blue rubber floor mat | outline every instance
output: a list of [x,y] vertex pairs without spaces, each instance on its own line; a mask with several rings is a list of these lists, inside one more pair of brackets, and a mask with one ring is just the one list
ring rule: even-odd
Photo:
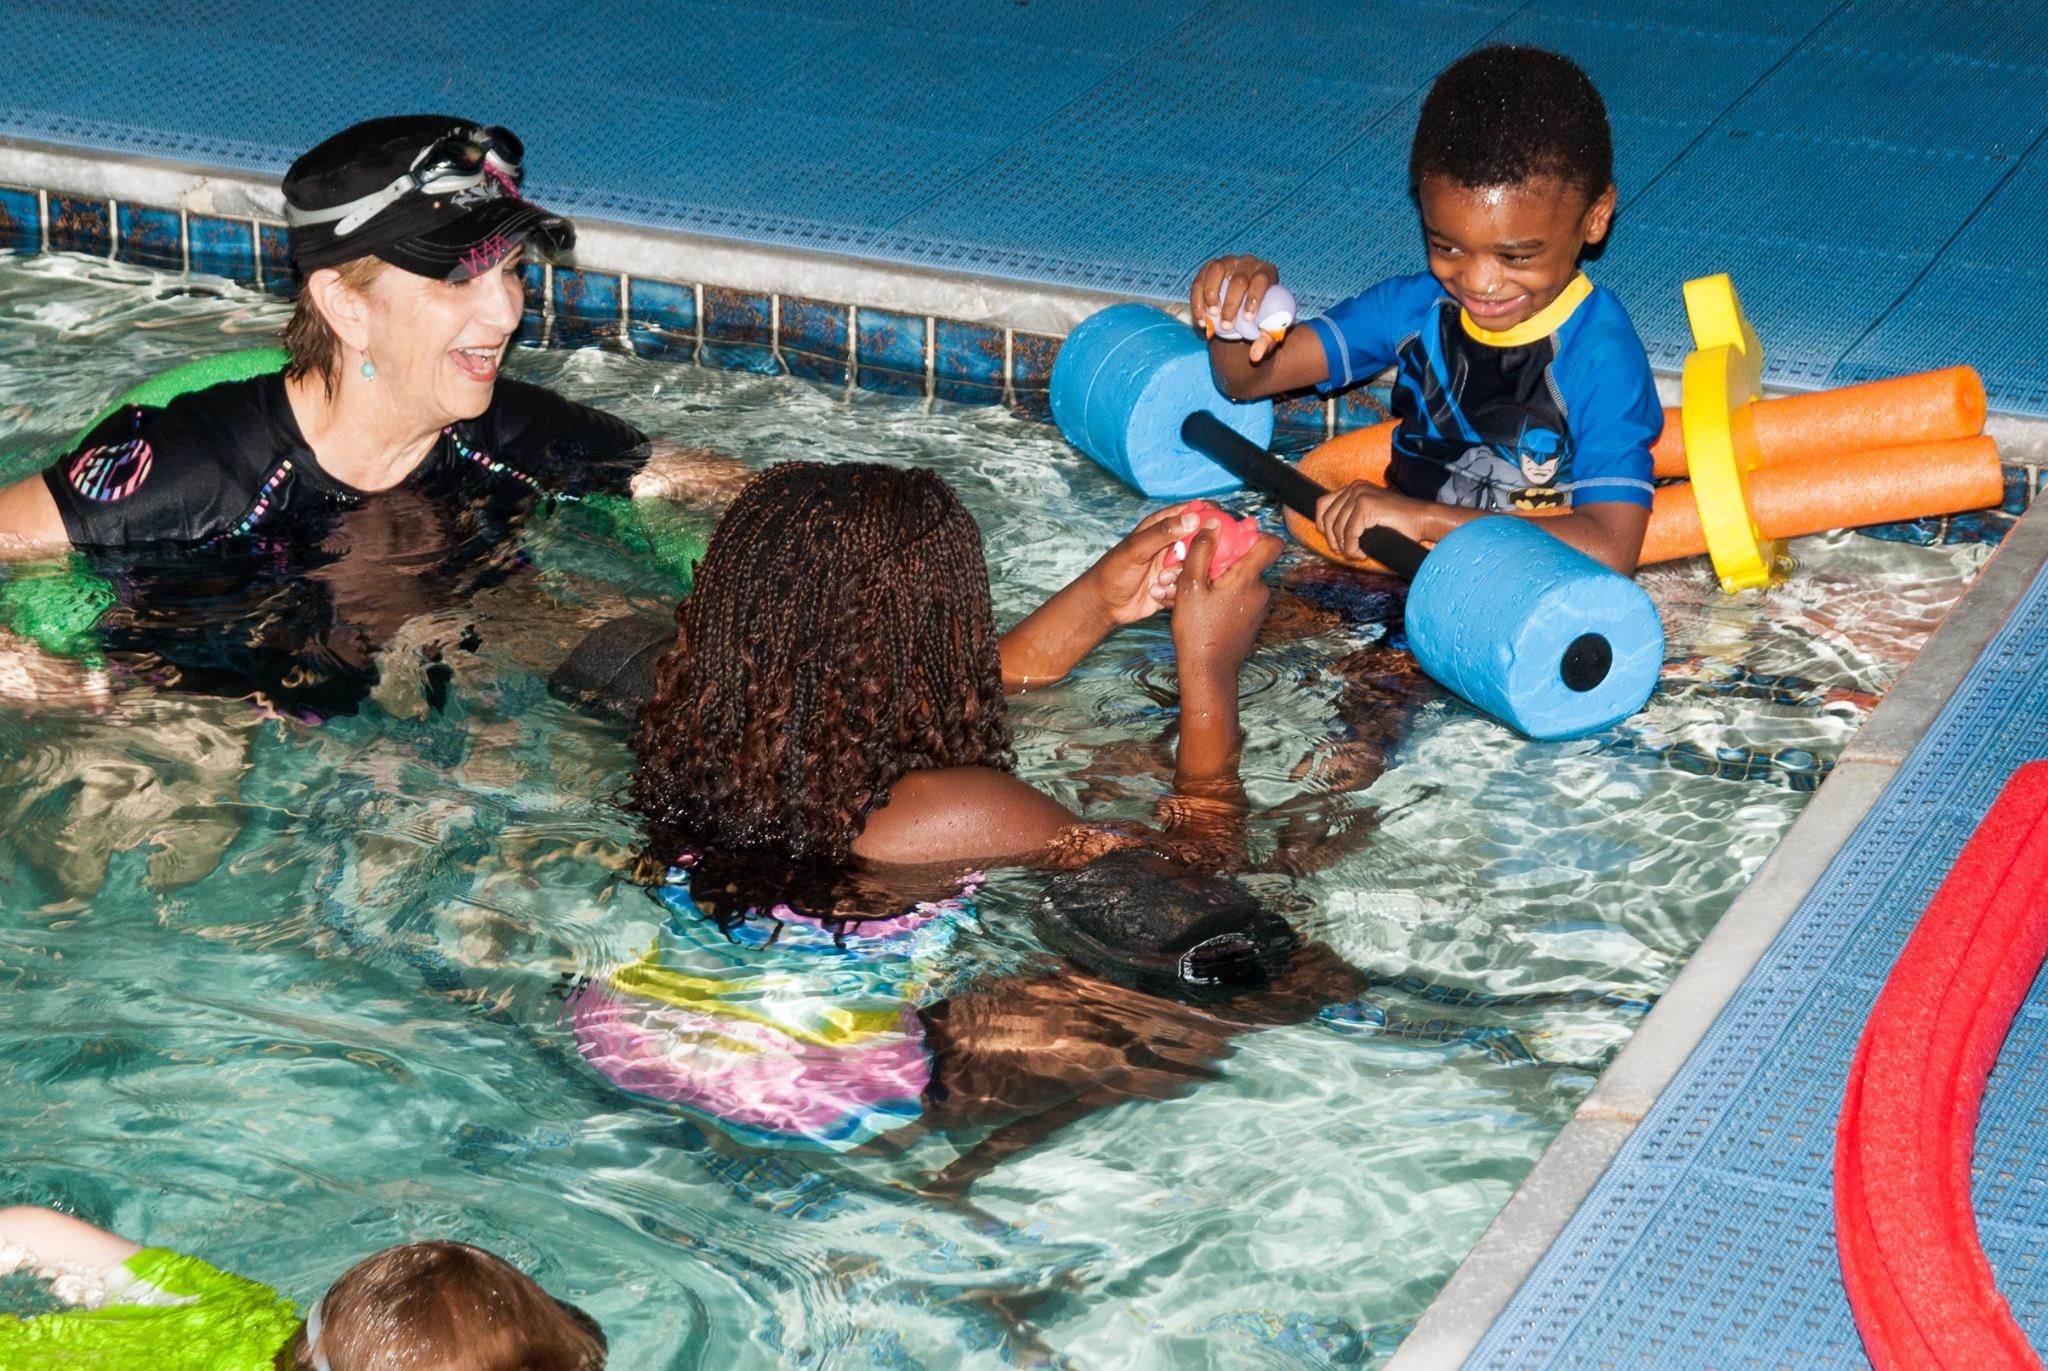
[[[1905,360],[1977,335],[1992,321],[2022,316],[2032,302],[2048,297],[2048,267],[2035,245],[2041,223],[2048,222],[2048,137],[2043,138],[2013,167],[2004,182],[1924,276],[1842,360],[1831,379],[1837,385],[1896,373],[1913,365]],[[2037,327],[1978,363],[1996,407],[2021,413],[2048,414],[2048,337]],[[2042,88],[2048,91],[2048,74],[2043,74]]]
[[1499,0],[993,0],[975,7],[942,0],[702,0],[656,7],[506,0],[475,23],[389,0],[317,8],[266,0],[0,0],[10,51],[0,67],[0,134],[275,173],[318,137],[372,113],[439,108],[513,126],[528,141],[532,194],[567,211],[694,233],[1174,301],[1201,260],[1228,249],[1270,255],[1312,307],[1424,263],[1405,175],[1415,109],[1433,74],[1471,46],[1505,40],[1551,45],[1579,59],[1603,89],[1615,129],[1623,213],[1592,273],[1623,298],[1659,368],[1674,369],[1690,346],[1679,288],[1686,275],[1731,271],[1765,343],[1767,382],[1805,388],[1966,361],[1985,373],[1995,409],[2048,416],[2048,358],[2024,306],[2040,285],[2023,248],[2043,168],[2018,166],[2048,130],[2048,67],[2026,8],[1900,0]]
[[[1467,1363],[1472,1368],[1782,1366],[1867,1367],[1841,1285],[1833,1235],[1833,1134],[1849,1063],[1871,1005],[1921,911],[2013,768],[2048,754],[2048,573],[2037,579],[1850,842],[1846,844]],[[2003,1290],[2040,1350],[2048,1347],[2048,1153],[2040,1146],[2048,1116],[2048,977],[2036,982],[1988,1085],[1978,1138],[1976,1203],[1983,1243]]]

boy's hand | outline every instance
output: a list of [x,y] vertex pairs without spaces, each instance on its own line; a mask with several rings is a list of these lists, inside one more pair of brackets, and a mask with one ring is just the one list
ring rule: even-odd
[[1207,522],[1191,544],[1171,617],[1179,673],[1185,690],[1191,679],[1218,685],[1228,683],[1234,696],[1237,671],[1248,654],[1265,613],[1270,593],[1261,576],[1283,550],[1280,539],[1263,533],[1251,551],[1212,582],[1210,572],[1219,534],[1216,521]]
[[1175,590],[1182,568],[1167,569],[1163,562],[1176,541],[1194,535],[1201,522],[1184,504],[1156,512],[1143,519],[1125,538],[1106,552],[1087,573],[1103,610],[1114,625],[1133,623],[1174,602]]
[[1421,534],[1407,526],[1403,516],[1414,502],[1367,481],[1353,482],[1320,498],[1317,503],[1316,525],[1332,549],[1345,556],[1359,556],[1359,539],[1369,528],[1385,526],[1417,539]]
[[[1199,331],[1206,318],[1234,319],[1248,308],[1255,317],[1267,291],[1280,280],[1278,269],[1271,263],[1252,255],[1225,255],[1212,260],[1199,269],[1191,286],[1190,301],[1192,322]],[[1247,358],[1255,365],[1276,346],[1272,339],[1262,334],[1250,342]]]

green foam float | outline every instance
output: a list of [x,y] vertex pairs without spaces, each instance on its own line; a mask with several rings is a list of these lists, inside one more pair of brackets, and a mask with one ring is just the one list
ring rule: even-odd
[[231,351],[204,357],[178,366],[136,384],[93,417],[67,445],[66,451],[75,449],[90,432],[116,411],[131,405],[149,409],[162,409],[180,396],[226,382],[240,381],[281,371],[289,361],[289,354],[281,346]]
[[116,601],[112,586],[75,553],[60,562],[16,564],[0,587],[0,622],[51,656],[79,658],[100,665],[100,640],[97,630],[101,616]]
[[657,567],[675,579],[686,594],[693,583],[694,567],[703,556],[709,539],[673,504],[664,500],[638,500],[611,494],[584,495],[574,506],[600,525],[599,531],[637,559]]

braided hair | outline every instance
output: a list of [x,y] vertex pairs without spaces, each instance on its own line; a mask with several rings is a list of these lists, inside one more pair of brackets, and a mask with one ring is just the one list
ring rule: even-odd
[[651,859],[667,862],[685,851],[747,854],[787,862],[845,864],[871,810],[884,805],[895,782],[910,771],[969,765],[1014,767],[991,598],[978,527],[946,483],[931,472],[872,464],[793,462],[772,467],[750,482],[715,529],[690,595],[676,609],[677,639],[656,663],[656,692],[642,713],[632,740],[640,765],[629,800],[648,825]]

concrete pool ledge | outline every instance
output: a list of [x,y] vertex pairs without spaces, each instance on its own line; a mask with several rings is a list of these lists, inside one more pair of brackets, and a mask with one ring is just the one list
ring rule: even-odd
[[1388,1371],[1447,1371],[1462,1365],[1563,1230],[1629,1137],[1692,1053],[1741,984],[1897,775],[1900,767],[2048,561],[2048,516],[2038,506],[2018,522],[1840,758],[1831,773],[1750,883],[1730,906],[1450,1279],[1388,1364]]
[[[578,270],[704,282],[731,290],[827,300],[901,313],[948,317],[1062,337],[1089,314],[1132,297],[1053,284],[985,277],[887,261],[710,237],[613,221],[580,210],[570,192],[558,201],[576,223],[579,237],[573,255],[561,264]],[[175,209],[182,215],[246,219],[272,226],[283,224],[284,202],[275,175],[0,137],[0,183],[73,197]],[[557,204],[554,189],[543,185],[533,189],[542,203]],[[109,248],[120,255],[117,225]]]
[[[1186,315],[1181,303],[1059,283],[980,275],[846,253],[802,249],[606,219],[602,194],[539,183],[534,195],[572,215],[579,229],[576,250],[558,266],[563,277],[617,277],[615,282],[578,301],[577,324],[615,326],[627,340],[639,315],[634,283],[648,283],[668,296],[685,286],[696,341],[747,341],[808,352],[818,341],[816,334],[793,333],[784,315],[786,301],[806,312],[821,303],[846,315],[839,359],[856,373],[868,364],[858,340],[860,311],[924,320],[925,392],[943,395],[946,382],[962,382],[1009,397],[1045,391],[1053,349],[1084,318],[1111,305],[1135,299]],[[0,136],[0,247],[12,240],[26,251],[85,251],[68,216],[92,216],[90,255],[219,273],[254,284],[285,268],[282,258],[283,201],[275,173]],[[1993,413],[1984,429],[1999,442],[2002,462],[2033,500],[2048,464],[2048,418]],[[724,340],[707,321],[706,290],[745,296],[765,315],[758,338]],[[124,242],[126,213],[136,211],[177,217],[154,227],[164,238],[145,243]],[[1335,397],[1317,402],[1326,434],[1374,417],[1370,409],[1354,414]],[[555,266],[541,273],[535,307],[553,321],[562,305]],[[230,223],[242,236],[246,263],[230,265],[211,236]],[[6,221],[8,195],[25,196],[38,221],[28,233]],[[960,375],[963,328],[988,332],[977,344],[997,356],[967,361]],[[1679,377],[1660,371],[1655,378],[1664,404],[1678,404]],[[1315,416],[1293,413],[1287,422],[1314,426]],[[592,300],[600,302],[600,316],[580,312]],[[1796,393],[1773,385],[1766,396]]]

